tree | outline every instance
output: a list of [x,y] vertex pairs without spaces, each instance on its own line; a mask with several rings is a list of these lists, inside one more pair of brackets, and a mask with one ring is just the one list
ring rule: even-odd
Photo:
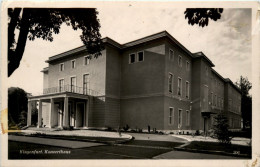
[[252,98],[250,94],[249,93],[250,89],[252,88],[252,84],[247,80],[249,79],[242,77],[244,76],[240,76],[240,80],[235,83],[241,90],[241,115],[243,119],[243,129],[246,129],[246,127],[249,127],[250,130],[252,126]]
[[[82,34],[80,37],[82,41],[86,47],[88,53],[92,54],[96,57],[100,56],[103,48],[101,38],[99,31],[100,26],[99,21],[97,18],[98,13],[96,9],[92,8],[22,8],[9,8],[8,11],[9,22],[8,25],[8,78],[19,66],[25,49],[27,38],[32,41],[36,38],[41,38],[48,41],[53,41],[53,33],[58,35],[62,22],[71,27],[75,30],[82,29]],[[18,41],[17,39],[17,43],[15,39],[16,30],[19,30]]]
[[220,113],[221,114],[218,114],[215,118],[214,116],[215,122],[213,126],[214,134],[217,138],[219,141],[220,142],[224,144],[231,144],[231,140],[232,138],[230,137],[231,135],[228,129],[229,125],[228,124],[228,120],[226,116]]
[[27,97],[27,93],[22,89],[17,87],[12,87],[8,89],[8,122],[9,126],[16,125],[20,124],[20,123],[24,125],[25,121],[24,118],[26,117],[25,113],[27,113],[27,104],[28,100]]
[[208,26],[209,19],[216,21],[221,18],[221,13],[223,12],[223,8],[187,8],[185,12],[184,11],[185,17],[185,19],[188,18],[188,24],[191,24],[193,26],[195,24],[197,24],[202,27],[207,26]]

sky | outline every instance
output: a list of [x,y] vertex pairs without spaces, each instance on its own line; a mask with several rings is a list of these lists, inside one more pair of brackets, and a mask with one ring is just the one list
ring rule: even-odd
[[[215,65],[214,69],[225,78],[229,78],[235,83],[241,75],[248,78],[252,83],[251,66],[252,68],[251,33],[251,9],[245,8],[235,9],[225,8],[220,20],[216,21],[210,20],[208,26],[203,28],[196,25],[193,26],[189,25],[187,19],[185,20],[184,14],[185,8],[175,8],[170,3],[167,5],[154,5],[147,7],[144,5],[123,3],[119,5],[116,4],[103,6],[104,5],[96,6],[99,13],[98,17],[100,21],[101,27],[100,32],[103,37],[109,37],[121,44],[166,30],[192,53],[202,51]],[[26,46],[23,58],[19,67],[8,80],[9,87],[19,87],[30,93],[37,95],[42,93],[43,85],[43,75],[40,71],[49,65],[45,62],[49,57],[83,45],[79,37],[81,31],[75,31],[70,27],[63,25],[59,34],[54,36],[54,42],[45,41],[41,39],[37,39],[33,41],[28,40]]]

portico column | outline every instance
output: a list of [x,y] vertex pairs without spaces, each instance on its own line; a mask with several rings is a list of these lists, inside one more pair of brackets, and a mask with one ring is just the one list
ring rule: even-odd
[[30,126],[31,124],[31,111],[32,113],[31,109],[32,111],[31,101],[28,101],[28,107],[27,120],[27,126]]
[[64,116],[63,123],[63,127],[68,128],[69,126],[69,120],[68,105],[68,97],[65,97],[64,100]]
[[85,122],[84,126],[87,127],[88,127],[88,122],[89,108],[89,100],[86,100],[86,105],[84,111],[85,109],[85,117],[84,118]]
[[40,128],[42,125],[42,102],[43,101],[39,100],[39,104],[38,115],[38,123],[37,128]]
[[53,120],[54,106],[54,100],[52,97],[51,99],[50,102],[51,100],[51,105],[49,117],[49,127],[52,128],[53,124]]

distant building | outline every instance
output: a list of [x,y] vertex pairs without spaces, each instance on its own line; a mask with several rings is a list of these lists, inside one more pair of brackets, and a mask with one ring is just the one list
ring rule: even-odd
[[192,53],[181,44],[167,32],[164,31],[159,33],[136,40],[122,45],[109,38],[104,38],[105,49],[102,52],[102,56],[97,58],[88,59],[88,54],[83,46],[51,57],[47,60],[49,67],[43,69],[44,81],[43,95],[29,97],[28,118],[28,125],[30,125],[30,113],[31,111],[30,102],[34,101],[38,101],[39,111],[39,117],[44,121],[37,123],[40,126],[44,125],[48,127],[79,127],[96,128],[125,126],[126,124],[133,129],[139,128],[147,129],[148,124],[152,128],[159,130],[175,131],[180,130],[184,131],[207,130],[211,128],[216,114],[222,112],[227,115],[231,129],[241,129],[241,94],[240,89],[229,80],[224,78],[213,69],[214,65],[202,52]]

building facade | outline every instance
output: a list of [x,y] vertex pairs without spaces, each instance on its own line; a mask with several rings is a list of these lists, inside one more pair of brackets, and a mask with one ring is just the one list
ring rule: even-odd
[[181,44],[167,32],[164,31],[159,33],[136,40],[122,45],[109,38],[103,38],[105,48],[102,52],[102,56],[90,59],[88,54],[84,46],[50,57],[46,62],[50,65],[42,70],[44,77],[44,83],[43,94],[38,96],[30,96],[28,106],[28,125],[31,125],[31,103],[38,102],[38,126],[55,127],[84,127],[88,128],[121,127],[127,125],[132,129],[147,129],[148,125],[152,128],[159,130],[172,131],[191,131],[200,130],[207,131],[212,127],[215,115],[221,112],[227,115],[231,129],[241,129],[241,93],[239,88],[233,84],[231,80],[224,78],[213,69],[214,65],[202,52],[192,53]]

